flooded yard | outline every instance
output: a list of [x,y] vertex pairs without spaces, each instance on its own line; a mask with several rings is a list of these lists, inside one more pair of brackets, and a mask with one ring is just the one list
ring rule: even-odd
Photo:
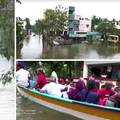
[[74,43],[71,45],[62,45],[56,46],[44,45],[44,48],[43,45],[42,37],[39,37],[37,34],[36,36],[30,35],[30,37],[29,38],[24,40],[22,48],[19,50],[17,50],[17,57],[23,59],[37,59],[41,58],[46,59],[119,59],[120,57],[120,44],[112,44],[96,41],[95,41],[91,43],[79,43],[81,42]]

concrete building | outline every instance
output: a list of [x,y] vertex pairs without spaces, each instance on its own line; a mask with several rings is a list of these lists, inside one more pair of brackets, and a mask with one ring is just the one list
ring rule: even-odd
[[91,20],[87,18],[80,18],[80,20],[79,31],[82,32],[86,33],[87,32],[91,32]]
[[89,75],[90,69],[94,68],[100,72],[100,75],[106,75],[108,71],[109,73],[111,70],[111,78],[109,79],[116,80],[119,78],[120,80],[120,61],[84,61],[83,68],[83,78],[87,78]]
[[116,21],[112,24],[114,24],[116,28],[120,30],[120,21]]
[[69,37],[86,37],[88,31],[89,33],[91,30],[91,20],[87,18],[83,18],[79,15],[75,15],[75,7],[70,6],[69,8],[68,17],[69,18],[68,23],[68,31]]

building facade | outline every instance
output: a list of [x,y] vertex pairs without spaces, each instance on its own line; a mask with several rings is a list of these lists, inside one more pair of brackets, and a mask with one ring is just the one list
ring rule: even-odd
[[91,20],[87,18],[83,18],[79,15],[75,15],[75,7],[70,6],[69,8],[68,17],[68,31],[69,37],[86,37],[87,33],[87,32],[91,32]]

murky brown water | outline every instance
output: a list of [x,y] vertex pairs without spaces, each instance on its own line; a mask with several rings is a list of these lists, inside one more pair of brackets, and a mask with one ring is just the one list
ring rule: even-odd
[[17,53],[18,58],[29,59],[41,58],[48,59],[75,59],[73,58],[80,59],[119,59],[120,57],[120,44],[115,45],[106,43],[97,42],[89,43],[90,44],[83,43],[79,43],[70,45],[52,46],[45,46],[44,49],[42,43],[42,39],[37,39],[40,38],[36,35],[37,36],[32,36],[32,34],[28,40],[24,40],[22,49],[19,52],[19,54]]
[[18,94],[17,95],[17,120],[81,120],[77,118],[66,114],[55,111],[51,109],[45,107],[33,102],[26,98],[22,97]]

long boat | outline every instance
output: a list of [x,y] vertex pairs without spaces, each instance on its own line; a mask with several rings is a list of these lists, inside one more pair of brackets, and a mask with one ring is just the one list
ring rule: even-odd
[[81,102],[73,100],[62,98],[54,96],[49,95],[44,93],[42,93],[36,90],[30,89],[25,87],[21,87],[17,86],[17,89],[20,94],[25,97],[26,97],[31,100],[42,105],[51,109],[56,110],[60,112],[62,112],[76,117],[79,118],[86,120],[119,120],[120,118],[120,108],[116,108],[107,106],[102,106],[85,102]]

